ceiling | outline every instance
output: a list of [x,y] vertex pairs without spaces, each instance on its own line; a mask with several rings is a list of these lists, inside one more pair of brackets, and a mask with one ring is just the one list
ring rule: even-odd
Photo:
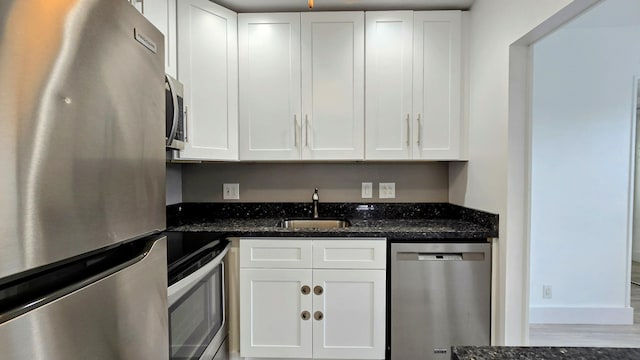
[[[312,11],[330,11],[353,10],[447,10],[453,9],[468,10],[475,0],[315,0],[315,5]],[[307,0],[212,0],[212,1],[237,12],[285,12],[292,11],[296,12],[309,11],[307,4]]]

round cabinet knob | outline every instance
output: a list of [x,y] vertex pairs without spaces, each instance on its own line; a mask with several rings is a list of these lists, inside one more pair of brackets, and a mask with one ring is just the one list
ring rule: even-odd
[[314,293],[317,295],[321,295],[323,292],[323,288],[320,286],[315,286],[314,289]]
[[303,311],[301,314],[302,321],[303,320],[309,320],[311,316],[309,311]]
[[306,285],[301,287],[301,292],[303,295],[307,295],[309,294],[311,290],[310,291],[310,286],[309,286]]
[[322,312],[320,311],[316,311],[314,314],[315,321],[316,320],[322,320],[323,318],[324,317]]

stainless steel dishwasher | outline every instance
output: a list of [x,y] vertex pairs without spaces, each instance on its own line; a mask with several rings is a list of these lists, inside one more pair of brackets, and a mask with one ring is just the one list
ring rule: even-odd
[[455,345],[490,345],[491,293],[491,245],[487,243],[391,243],[391,275],[390,352],[392,360],[421,359],[427,360],[451,359],[450,348]]

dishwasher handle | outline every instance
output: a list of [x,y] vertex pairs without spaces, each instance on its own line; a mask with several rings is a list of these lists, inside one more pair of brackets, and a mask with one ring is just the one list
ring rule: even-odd
[[402,261],[484,261],[485,257],[483,252],[397,252],[397,260]]

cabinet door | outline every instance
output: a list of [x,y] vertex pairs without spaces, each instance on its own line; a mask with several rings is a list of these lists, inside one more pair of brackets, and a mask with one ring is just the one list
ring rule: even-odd
[[317,269],[386,269],[386,239],[371,239],[373,240],[360,239],[354,240],[337,238],[339,239],[326,239],[313,241],[313,267]]
[[326,12],[322,13],[301,13],[302,53],[302,139],[303,143],[302,158],[312,160],[363,159],[364,155],[364,12]]
[[[386,279],[384,270],[313,270],[313,309],[314,313],[313,328],[313,357],[325,359],[385,359],[385,285]],[[316,294],[316,286],[322,287],[321,295]],[[322,313],[322,317],[318,320],[318,313]]]
[[[312,293],[303,294],[302,286],[312,286],[312,269],[240,269],[240,356],[245,357],[308,358],[312,357]],[[309,315],[304,320],[302,315],[305,310]]]
[[415,128],[413,159],[452,160],[460,158],[461,118],[461,11],[425,11],[414,13],[413,109],[413,124]]
[[411,159],[412,92],[413,34],[413,11],[379,11],[381,12],[366,12],[366,110],[365,114],[366,132],[366,160],[406,160]]
[[179,60],[178,73],[179,79],[185,86],[186,122],[186,132],[187,136],[185,148],[179,155],[181,159],[212,160],[238,160],[237,98],[238,94],[237,45],[237,14],[207,0],[179,0],[178,5],[178,28]]
[[240,160],[299,160],[301,152],[300,108],[301,104],[300,81],[300,13],[267,13],[263,14],[238,14],[240,94]]
[[177,79],[176,35],[176,0],[144,0],[142,4],[142,11],[145,17],[155,25],[165,36],[165,72]]

